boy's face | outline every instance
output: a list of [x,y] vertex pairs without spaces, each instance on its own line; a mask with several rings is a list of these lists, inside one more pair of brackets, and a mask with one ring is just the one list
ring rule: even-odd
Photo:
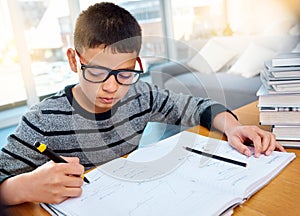
[[[104,48],[100,46],[101,47],[95,48],[84,49],[78,58],[74,59],[73,57],[77,55],[73,49],[69,49],[67,53],[69,59],[69,63],[73,71],[78,73],[79,77],[79,83],[73,90],[73,94],[78,103],[84,108],[88,111],[94,113],[100,113],[105,112],[109,110],[119,101],[126,95],[129,89],[129,86],[119,84],[116,80],[115,76],[111,75],[105,82],[99,83],[93,83],[84,79],[83,72],[80,68],[80,63],[91,66],[101,66],[112,69],[116,70],[121,69],[129,69],[133,70],[135,67],[137,55],[136,53],[112,53],[107,47],[104,51]],[[77,60],[77,65],[75,66]]]

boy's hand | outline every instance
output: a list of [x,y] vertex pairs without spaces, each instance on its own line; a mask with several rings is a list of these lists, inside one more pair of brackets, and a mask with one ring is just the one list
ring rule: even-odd
[[262,153],[266,155],[270,155],[272,151],[277,150],[281,151],[285,151],[283,147],[276,141],[275,135],[267,131],[265,131],[256,126],[245,126],[238,122],[230,113],[226,112],[222,112],[215,116],[213,122],[213,126],[226,134],[228,142],[241,153],[251,157],[251,152],[249,148],[245,144],[249,143],[253,143],[254,147],[254,156],[257,157]]
[[3,192],[2,197],[4,197],[4,201],[9,205],[12,205],[25,202],[36,202],[55,203],[59,203],[65,200],[70,197],[77,197],[81,195],[82,191],[81,186],[83,185],[83,181],[82,176],[84,171],[84,167],[79,163],[79,159],[74,157],[63,157],[69,163],[55,163],[52,161],[48,162],[31,172],[22,174],[8,179],[1,184],[1,189]]
[[64,159],[69,163],[55,163],[51,161],[39,167],[30,174],[30,183],[31,187],[30,194],[32,194],[29,200],[50,203],[59,203],[70,197],[76,197],[81,195],[82,191],[81,187],[83,184],[82,173],[83,175],[84,170],[83,166],[79,164],[79,158],[65,158]]
[[253,143],[254,147],[254,156],[257,157],[262,153],[266,155],[270,155],[275,149],[281,151],[285,151],[283,147],[276,141],[275,135],[270,132],[266,131],[263,130],[256,126],[245,126],[239,125],[227,132],[227,138],[229,143],[240,152],[248,156],[251,156],[251,152],[249,148],[244,144],[247,143]]

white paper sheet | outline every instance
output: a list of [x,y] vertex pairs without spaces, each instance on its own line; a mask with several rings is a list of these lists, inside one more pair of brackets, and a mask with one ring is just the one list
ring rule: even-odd
[[[51,205],[65,212],[69,215],[102,215],[117,216],[122,215],[139,216],[170,215],[175,216],[190,215],[218,215],[231,206],[242,202],[251,194],[264,185],[277,174],[296,156],[292,153],[286,153],[274,152],[268,157],[262,155],[258,158],[244,156],[232,148],[227,142],[213,139],[187,132],[182,133],[160,142],[148,148],[140,149],[133,153],[126,159],[121,160],[129,163],[111,162],[105,169],[101,167],[90,172],[85,176],[92,182],[83,186],[83,193],[81,197],[69,199],[58,205]],[[247,168],[205,157],[184,150],[181,146],[188,146],[237,160],[247,162]]]

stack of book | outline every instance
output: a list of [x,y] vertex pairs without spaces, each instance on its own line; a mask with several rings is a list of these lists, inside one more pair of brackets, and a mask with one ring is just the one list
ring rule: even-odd
[[270,60],[265,62],[265,66],[263,72],[262,70],[260,76],[263,84],[260,88],[257,93],[259,100],[258,106],[260,111],[260,125],[272,125],[272,131],[276,136],[277,141],[286,147],[300,147],[300,53],[286,53],[277,56]]

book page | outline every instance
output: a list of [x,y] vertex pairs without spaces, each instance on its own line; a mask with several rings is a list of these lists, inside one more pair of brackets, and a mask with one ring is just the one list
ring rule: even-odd
[[[279,173],[291,160],[295,158],[295,154],[293,153],[279,152],[275,151],[269,156],[262,155],[258,158],[254,158],[254,151],[253,147],[249,147],[252,152],[252,156],[248,157],[240,153],[229,145],[228,142],[186,132],[175,135],[180,136],[184,133],[189,133],[190,136],[195,136],[196,138],[189,140],[193,140],[193,148],[239,161],[247,163],[247,168],[243,167],[199,155],[190,152],[184,163],[177,169],[175,173],[191,180],[196,181],[202,184],[209,185],[219,188],[227,188],[227,190],[237,194],[238,196],[246,198],[263,186]],[[158,157],[154,155],[162,155],[165,147],[165,151],[170,151],[172,141],[167,143],[158,143],[145,151],[144,149],[138,150],[129,155],[128,159],[142,162],[154,160]],[[185,136],[185,141],[175,138],[180,142],[185,142],[181,145],[187,144],[188,136]]]
[[[228,207],[241,200],[235,200],[235,196],[220,191],[213,188],[205,187],[192,181],[187,181],[172,174],[158,180],[139,183],[125,181],[121,181],[105,175],[100,170],[94,170],[93,175],[94,179],[92,179],[91,184],[86,184],[82,196],[78,198],[73,198],[66,201],[61,204],[55,206],[69,215],[108,215],[112,216],[127,215],[135,216],[146,215],[165,215],[166,211],[170,215],[181,215],[198,216],[200,213],[204,215],[218,215]],[[87,177],[91,180],[91,175]]]
[[[127,160],[131,162],[121,166],[119,162],[108,167],[112,170],[98,168],[90,172],[86,176],[92,183],[83,185],[83,195],[77,198],[71,198],[60,204],[52,206],[70,215],[129,215],[133,216],[138,215],[178,215],[218,215],[230,207],[243,201],[244,194],[250,194],[265,183],[264,177],[269,180],[293,159],[294,155],[290,153],[281,153],[275,152],[269,157],[262,156],[259,158],[247,157],[239,153],[226,142],[205,137],[189,132],[183,132],[166,140],[144,149],[140,149],[130,155]],[[206,157],[186,151],[182,146],[188,146],[248,163],[247,168]],[[153,167],[152,163],[158,165],[157,161],[161,162],[161,167],[152,172],[146,169]],[[169,154],[174,155],[173,162]],[[175,150],[182,152],[173,154]],[[166,170],[167,174],[160,173]],[[141,176],[140,173],[148,173]]]

